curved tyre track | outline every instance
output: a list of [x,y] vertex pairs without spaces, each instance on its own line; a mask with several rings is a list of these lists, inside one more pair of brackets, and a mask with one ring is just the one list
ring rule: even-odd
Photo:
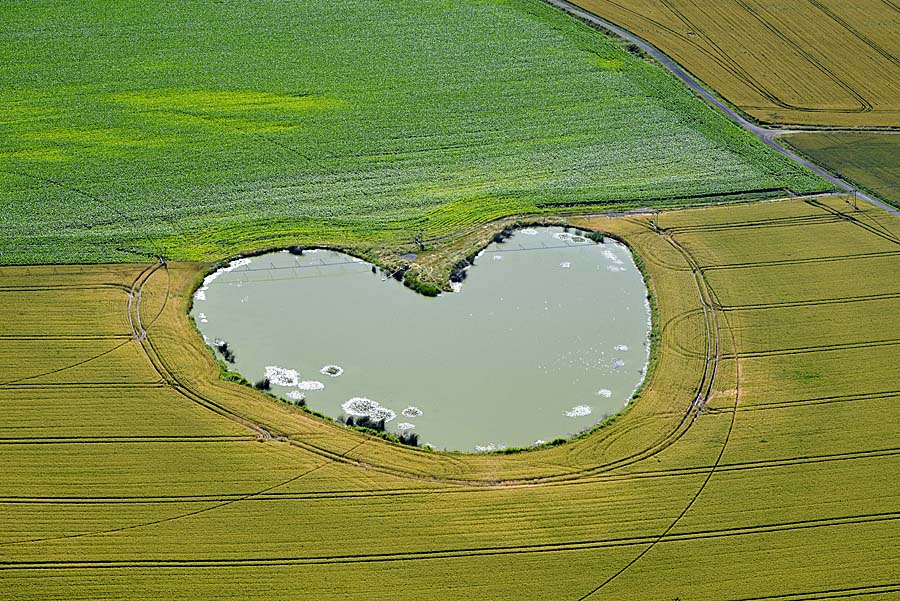
[[[709,297],[705,283],[695,270],[695,283],[706,325],[706,361],[695,395],[677,424],[666,433],[641,450],[608,462],[547,475],[524,478],[482,480],[428,476],[415,471],[371,463],[348,456],[351,451],[339,453],[306,440],[291,437],[238,413],[181,382],[158,350],[142,321],[141,308],[142,288],[156,271],[162,269],[169,273],[165,262],[161,261],[150,266],[139,274],[132,283],[128,311],[134,337],[163,382],[188,400],[253,430],[260,438],[268,440],[274,439],[299,448],[329,461],[339,462],[395,476],[437,484],[449,484],[470,487],[494,487],[529,486],[553,483],[576,483],[590,477],[628,466],[656,455],[676,442],[690,429],[711,395],[720,356],[718,330],[715,305]],[[678,248],[688,265],[696,266],[696,261],[682,248]],[[165,308],[165,303],[155,317],[154,322]]]

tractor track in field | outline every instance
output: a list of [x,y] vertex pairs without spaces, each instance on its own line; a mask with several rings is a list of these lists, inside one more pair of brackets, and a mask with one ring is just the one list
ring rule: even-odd
[[637,546],[661,542],[677,542],[724,538],[876,523],[900,520],[900,512],[847,515],[816,519],[798,520],[748,526],[739,526],[679,533],[669,533],[657,540],[647,536],[616,537],[557,542],[512,545],[434,549],[400,552],[245,558],[215,558],[117,559],[95,560],[81,559],[34,561],[0,561],[0,571],[23,570],[144,569],[240,567],[372,563],[450,559],[499,555],[512,555],[565,552]]
[[[744,466],[723,464],[722,459],[734,422],[738,397],[736,393],[728,434],[714,465],[644,473],[608,474],[613,470],[631,465],[659,453],[683,436],[703,410],[712,392],[721,352],[719,348],[719,330],[717,314],[721,309],[718,299],[706,281],[701,267],[689,252],[664,231],[656,231],[647,224],[648,232],[664,235],[669,243],[681,253],[692,271],[701,305],[694,312],[704,314],[706,326],[707,350],[704,373],[699,382],[696,396],[679,423],[674,429],[643,450],[613,462],[549,476],[484,482],[468,480],[432,477],[400,469],[370,464],[348,457],[352,452],[366,443],[368,438],[346,452],[338,453],[306,441],[291,439],[283,435],[273,436],[265,426],[256,424],[192,390],[180,382],[155,347],[147,328],[160,317],[165,309],[171,282],[167,282],[167,289],[162,306],[150,322],[145,324],[141,312],[144,286],[158,270],[169,270],[164,262],[149,265],[135,278],[130,289],[128,312],[133,335],[165,385],[188,399],[250,428],[261,438],[278,440],[313,453],[326,461],[289,479],[253,492],[218,498],[203,498],[196,501],[214,505],[159,520],[102,531],[8,542],[4,545],[107,534],[168,522],[208,512],[241,501],[297,498],[310,499],[389,496],[399,494],[472,493],[498,487],[522,488],[540,485],[552,486],[675,476],[707,476],[686,507],[662,534],[645,537],[637,544],[648,545],[635,558],[586,598],[630,567],[660,542],[668,540],[673,529],[696,501],[714,474],[742,469],[762,469],[788,465],[845,459],[859,459],[871,456],[865,452],[848,453],[828,458],[792,458],[768,462],[757,462]],[[329,495],[302,493],[279,493],[275,490],[331,463],[339,462],[435,484],[448,485],[446,489],[434,488],[401,492],[395,490],[346,492]],[[890,456],[897,454],[895,449],[882,449],[877,455]],[[30,502],[28,500],[2,499],[2,503]]]
[[811,591],[788,593],[765,596],[732,598],[726,601],[819,601],[847,599],[851,597],[861,597],[873,595],[882,595],[900,592],[900,582],[895,582],[842,588],[822,589]]
[[[482,480],[428,476],[415,471],[374,464],[348,456],[350,451],[339,453],[300,438],[277,432],[268,425],[258,423],[193,390],[181,382],[157,350],[142,321],[141,310],[142,288],[156,271],[168,269],[163,261],[149,266],[136,277],[130,289],[128,311],[134,339],[138,342],[154,369],[165,383],[187,399],[251,429],[262,439],[283,442],[328,460],[340,462],[397,476],[435,484],[447,484],[468,487],[490,487],[533,486],[552,483],[574,482],[634,464],[657,454],[678,440],[690,429],[711,396],[720,354],[718,344],[719,336],[714,307],[704,290],[706,285],[702,278],[695,279],[702,310],[706,319],[706,358],[704,368],[693,399],[676,425],[644,449],[605,463],[543,476],[503,479]],[[164,303],[154,320],[166,309]],[[693,258],[687,257],[689,263],[693,263]]]
[[[823,405],[839,403],[858,402],[891,398],[900,398],[900,390],[892,390],[867,393],[836,395],[822,397],[763,403],[756,403],[752,405],[740,407],[739,411],[755,411],[775,409],[779,409],[812,405]],[[717,409],[711,409],[709,413],[715,413],[721,411]]]
[[[702,273],[686,250],[667,237],[692,267],[695,284],[706,324],[706,360],[693,399],[676,425],[644,449],[602,464],[547,475],[509,479],[471,480],[428,476],[419,472],[370,463],[349,455],[372,440],[367,437],[347,451],[337,452],[303,439],[290,437],[238,413],[184,384],[170,367],[155,345],[147,329],[161,316],[167,305],[172,281],[167,280],[166,291],[160,308],[151,321],[145,324],[141,312],[144,285],[161,269],[169,279],[167,264],[161,260],[148,266],[137,275],[130,286],[127,312],[133,338],[163,383],[188,400],[250,429],[262,440],[276,440],[305,451],[325,461],[286,480],[275,483],[256,491],[206,507],[157,520],[97,531],[12,541],[0,545],[5,546],[104,535],[166,523],[212,511],[228,505],[258,497],[295,481],[331,463],[341,463],[431,484],[458,486],[463,490],[531,487],[536,486],[577,484],[594,480],[597,476],[638,463],[661,452],[676,442],[688,432],[703,410],[712,394],[720,357],[718,321],[715,306]],[[696,500],[715,468],[714,467],[688,507]],[[650,538],[658,542],[665,534]],[[624,431],[620,427],[614,434],[620,435]]]
[[775,267],[787,265],[816,264],[820,263],[843,262],[853,260],[900,256],[900,251],[881,251],[877,252],[861,253],[849,255],[841,255],[822,257],[816,257],[793,259],[772,260],[764,261],[707,265],[703,267],[705,271],[768,267]]
[[[475,493],[497,487],[519,487],[598,483],[606,481],[685,476],[706,476],[699,488],[682,511],[662,533],[636,537],[544,544],[350,556],[234,560],[235,566],[254,565],[349,563],[429,560],[488,555],[577,551],[611,547],[644,547],[635,558],[582,599],[590,597],[627,570],[659,544],[684,540],[722,537],[900,519],[896,514],[853,516],[777,524],[757,525],[713,531],[673,533],[678,523],[696,502],[714,474],[746,469],[766,469],[789,465],[898,455],[897,448],[847,453],[818,458],[810,457],[755,462],[745,465],[729,465],[722,461],[733,427],[739,396],[736,391],[727,434],[715,462],[711,465],[643,473],[604,474],[651,457],[683,436],[703,410],[712,392],[720,358],[718,313],[721,309],[717,296],[706,281],[703,271],[689,252],[664,231],[657,231],[683,255],[693,273],[701,305],[693,311],[705,316],[707,343],[706,370],[698,385],[697,394],[678,426],[655,445],[616,462],[561,474],[530,479],[484,482],[436,478],[352,459],[349,455],[369,440],[365,440],[346,452],[339,454],[309,442],[274,436],[263,426],[252,422],[183,385],[165,363],[148,332],[149,326],[161,316],[167,303],[169,282],[163,304],[151,322],[145,324],[141,314],[142,288],[158,270],[167,270],[165,263],[151,265],[135,278],[128,310],[134,337],[166,385],[192,401],[249,427],[264,438],[274,438],[318,455],[326,460],[289,479],[249,493],[167,500],[163,498],[136,499],[132,502],[204,503],[213,505],[161,519],[102,531],[9,542],[0,546],[116,533],[169,522],[205,513],[242,501],[310,500],[452,493]],[[444,489],[365,491],[341,491],[326,493],[281,493],[276,490],[335,461],[449,487]],[[144,563],[140,561],[53,563],[48,565],[11,562],[0,566],[0,570],[17,570],[170,567],[178,559]],[[187,560],[178,567],[216,567],[230,564],[230,560]],[[36,499],[0,499],[1,504],[42,502]],[[88,503],[130,502],[96,499]],[[734,336],[723,312],[727,330]],[[85,501],[73,499],[65,502],[78,503]]]
[[[637,46],[664,66],[706,102],[721,112],[732,121],[755,136],[766,145],[800,165],[810,170],[845,192],[855,193],[857,197],[895,215],[900,217],[900,210],[872,196],[861,191],[851,183],[833,174],[811,161],[803,157],[778,141],[779,136],[790,133],[794,133],[798,130],[769,128],[760,126],[750,122],[718,96],[705,87],[673,59],[656,47],[633,33],[565,0],[542,0],[546,3],[578,19],[605,30]],[[815,131],[846,131],[840,128],[830,128]]]
[[[588,592],[578,597],[578,601],[585,601],[600,592],[633,567],[658,545],[671,536],[673,531],[698,500],[715,474],[719,470],[734,429],[740,397],[740,383],[741,379],[740,362],[735,360],[734,401],[724,439],[713,464],[699,472],[706,475],[699,487],[682,510],[660,534],[652,538],[640,552],[616,571]],[[720,331],[716,310],[719,300],[714,290],[708,283],[702,268],[691,254],[670,234],[663,230],[658,231],[664,236],[667,242],[680,253],[691,268],[708,325],[711,318],[712,328],[707,326],[708,345],[712,342],[709,337],[714,336],[715,360],[708,390],[704,399],[698,408],[694,419],[700,415],[712,393],[712,389],[721,356]],[[737,348],[734,330],[728,322],[728,315],[723,313],[722,317],[733,348]]]
[[[350,489],[340,490],[251,493],[245,492],[169,495],[96,496],[92,497],[67,496],[51,497],[17,496],[0,497],[0,505],[120,505],[214,503],[237,500],[249,502],[306,501],[331,501],[343,499],[417,496],[430,497],[434,495],[475,495],[492,492],[489,488],[468,488],[449,486],[442,488],[428,488]],[[751,472],[757,470],[768,470],[801,465],[826,464],[835,462],[880,459],[900,456],[900,447],[776,459],[733,463],[720,463],[716,470],[721,473]],[[705,475],[713,465],[699,465],[690,467],[655,470],[603,476],[582,480],[579,484],[588,485]],[[570,483],[550,484],[544,486],[572,485]]]
[[[741,354],[737,352],[738,346],[735,333],[729,322],[729,314],[722,311],[722,318],[725,322],[725,327],[731,340],[732,353],[722,358],[733,358],[736,372],[735,376],[734,401],[730,411],[730,422],[719,452],[713,465],[709,467],[705,479],[683,510],[662,533],[641,550],[636,556],[590,591],[579,597],[577,601],[585,601],[601,591],[629,570],[660,543],[666,539],[699,498],[712,478],[720,468],[733,431],[739,409],[741,381]],[[690,253],[676,241],[672,235],[664,230],[660,230],[661,234],[666,236],[667,241],[680,252],[691,267],[701,291],[701,299],[705,310],[708,303],[710,311],[715,315],[716,308],[721,308],[722,304],[715,291],[707,282],[703,267],[699,265]],[[861,222],[851,215],[847,215],[814,199],[806,199],[808,204],[829,214],[837,216],[877,236],[894,243],[900,245],[900,240],[890,232]],[[717,356],[719,355],[718,346],[719,328],[716,324]],[[557,0],[547,0],[555,3]]]

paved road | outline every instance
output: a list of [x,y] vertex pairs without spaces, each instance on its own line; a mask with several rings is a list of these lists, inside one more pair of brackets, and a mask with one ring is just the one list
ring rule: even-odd
[[[581,19],[603,28],[636,45],[664,65],[706,101],[718,109],[739,125],[752,133],[767,145],[817,174],[841,189],[850,192],[858,189],[852,184],[828,172],[779,143],[777,139],[780,135],[793,131],[762,127],[750,122],[704,86],[674,61],[660,50],[628,31],[564,0],[544,0],[545,2]],[[900,210],[858,190],[857,197],[900,217]]]

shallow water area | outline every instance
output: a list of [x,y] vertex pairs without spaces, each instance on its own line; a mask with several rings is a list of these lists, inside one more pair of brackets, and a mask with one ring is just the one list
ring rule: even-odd
[[441,449],[469,451],[494,450],[571,436],[623,409],[642,380],[648,363],[650,318],[644,283],[627,247],[614,241],[599,244],[561,228],[529,228],[516,233],[504,243],[493,243],[481,254],[458,291],[433,298],[422,297],[356,259],[331,251],[307,251],[301,256],[283,252],[237,261],[203,281],[191,312],[207,341],[224,340],[236,355],[234,369],[253,382],[268,376],[273,393],[287,400],[304,398],[309,407],[333,417],[348,415],[385,419],[388,432],[417,432],[420,442]]

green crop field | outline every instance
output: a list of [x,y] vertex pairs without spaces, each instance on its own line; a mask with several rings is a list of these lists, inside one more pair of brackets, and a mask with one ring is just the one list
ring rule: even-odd
[[742,192],[760,196],[820,190],[828,186],[763,145],[696,99],[665,70],[632,56],[612,40],[536,0],[285,2],[169,2],[67,3],[38,1],[4,3],[0,32],[0,264],[137,262],[160,255],[177,260],[208,260],[258,248],[297,243],[333,244],[363,252],[410,244],[415,235],[436,241],[506,215],[671,202],[687,204]]
[[852,181],[859,187],[900,208],[900,134],[852,132],[823,133],[800,133],[783,136],[781,139],[803,154],[832,171]]
[[185,314],[191,292],[208,266],[200,263],[0,267],[0,598],[7,599],[423,599],[589,599],[731,600],[896,599],[900,593],[900,450],[897,439],[900,393],[896,364],[900,333],[900,220],[865,204],[855,211],[838,197],[683,210],[659,215],[657,233],[646,216],[583,219],[578,225],[618,234],[643,258],[657,306],[658,348],[649,381],[629,410],[613,424],[565,445],[511,455],[446,454],[402,447],[330,423],[225,380]]
[[900,127],[900,38],[895,34],[900,26],[900,5],[891,0],[718,0],[714,3],[692,0],[576,0],[572,2],[631,31],[657,46],[735,105],[763,122],[782,124]]

